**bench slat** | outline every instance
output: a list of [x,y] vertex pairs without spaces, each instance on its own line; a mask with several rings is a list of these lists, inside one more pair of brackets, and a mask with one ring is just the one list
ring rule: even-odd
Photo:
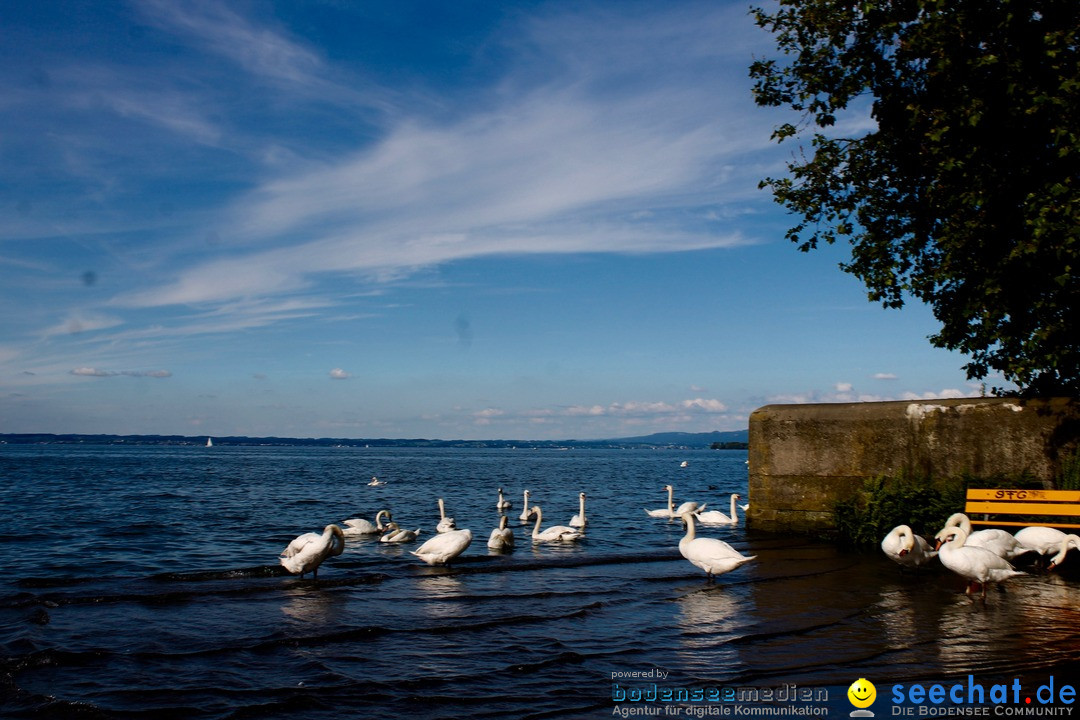
[[996,500],[1008,502],[1013,501],[1040,501],[1080,503],[1080,491],[1076,490],[1001,489],[989,489],[969,488],[966,493],[967,500]]
[[1051,523],[1047,522],[1039,523],[1008,521],[986,521],[970,519],[972,525],[1009,526],[1025,527],[1033,525],[1037,525],[1048,526],[1056,528],[1080,528],[1080,524],[1060,523]]
[[968,501],[965,507],[966,513],[1019,515],[1017,514],[1064,516],[1080,516],[1080,504],[1068,503],[1022,502],[1008,502]]

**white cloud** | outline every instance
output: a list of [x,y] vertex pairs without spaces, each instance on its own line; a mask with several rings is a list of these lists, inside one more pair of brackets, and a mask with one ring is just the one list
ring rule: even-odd
[[124,370],[120,371],[106,370],[90,367],[79,367],[71,370],[70,374],[78,376],[93,377],[107,377],[122,376],[137,377],[160,378],[168,378],[172,376],[171,371],[165,370],[139,371]]
[[351,374],[340,368],[333,368],[329,373],[329,377],[333,379],[347,379],[351,377]]
[[78,367],[80,368],[75,368],[70,371],[71,375],[94,377],[106,377],[118,374],[117,373],[89,367]]
[[895,380],[898,376],[892,373],[881,372],[873,374],[872,378],[878,380]]
[[979,397],[979,390],[972,389],[966,392],[955,388],[947,388],[939,391],[929,391],[920,393],[910,392],[904,392],[900,399],[907,400],[955,399],[974,397]]
[[565,409],[565,415],[572,417],[578,416],[589,417],[603,416],[605,413],[605,409],[599,405],[593,405],[591,406],[572,406]]
[[505,411],[495,408],[487,408],[473,413],[474,424],[481,426],[490,425],[494,419],[501,418],[506,415]]
[[835,387],[836,392],[828,392],[810,391],[802,393],[789,393],[772,395],[767,398],[767,402],[778,404],[841,403],[872,402],[881,402],[899,400],[926,400],[944,398],[954,398],[975,397],[980,394],[978,389],[972,388],[967,392],[956,389],[944,389],[940,391],[929,391],[917,392],[909,391],[893,396],[854,392],[853,387],[850,383],[838,383]]
[[692,400],[685,400],[680,403],[681,407],[686,409],[699,410],[711,413],[719,413],[726,412],[727,406],[718,400],[712,399],[697,398]]

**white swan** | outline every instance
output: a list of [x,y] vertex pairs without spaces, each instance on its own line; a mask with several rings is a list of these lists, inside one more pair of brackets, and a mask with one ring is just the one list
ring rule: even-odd
[[551,542],[555,541],[568,542],[577,541],[583,537],[583,533],[577,529],[567,526],[554,525],[541,532],[540,528],[542,521],[542,510],[540,506],[534,506],[532,509],[536,516],[535,525],[532,532],[532,538],[534,542]]
[[696,512],[705,509],[707,504],[701,504],[691,501],[684,502],[677,508],[674,507],[673,498],[673,486],[669,485],[665,485],[663,489],[668,492],[668,497],[667,508],[652,510],[644,510],[650,517],[665,518],[670,520],[680,516],[688,512]]
[[340,555],[344,551],[345,540],[342,529],[333,523],[325,527],[321,535],[313,532],[303,534],[294,539],[280,555],[280,563],[288,572],[302,576],[310,570],[316,580],[319,566],[328,557]]
[[401,529],[396,522],[391,522],[386,525],[386,530],[380,538],[380,542],[387,543],[402,543],[414,541],[421,532],[421,529],[414,530]]
[[673,486],[669,485],[666,485],[662,488],[667,491],[668,495],[667,507],[665,508],[651,510],[647,509],[645,511],[650,517],[661,518],[672,518],[674,513],[673,494]]
[[529,490],[524,490],[523,499],[523,510],[519,517],[522,522],[526,522],[535,518],[534,514],[529,504],[530,492]]
[[353,518],[345,520],[343,524],[346,526],[343,531],[346,537],[354,537],[366,535],[379,534],[383,532],[385,528],[381,519],[384,514],[389,521],[392,517],[389,510],[384,509],[377,512],[374,525],[370,520],[362,518]]
[[456,524],[454,518],[446,516],[443,498],[438,498],[438,502],[440,514],[440,520],[436,527],[437,533],[445,533],[456,529]]
[[499,511],[503,511],[508,510],[512,508],[512,502],[504,499],[503,490],[500,486],[498,489],[498,499],[496,505],[496,509]]
[[371,480],[367,485],[372,486],[382,486],[386,484],[385,481],[381,481],[377,479],[378,478],[373,476]]
[[579,513],[573,516],[569,522],[570,527],[583,528],[586,526],[587,522],[585,511],[585,506],[586,492],[579,492]]
[[907,525],[901,525],[897,526],[890,531],[881,542],[881,547],[886,556],[903,567],[909,567],[916,568],[929,562],[938,553],[931,549],[929,544],[924,538],[913,533],[912,529]]
[[487,547],[494,550],[503,551],[513,550],[514,544],[514,538],[513,531],[507,527],[508,519],[506,515],[501,516],[499,526],[492,531],[487,544]]
[[1076,548],[1080,549],[1080,536],[1073,534],[1068,534],[1062,541],[1059,552],[1051,559],[1048,566],[1048,570],[1052,570],[1063,562],[1068,552],[1072,548]]
[[1043,526],[1028,526],[1016,532],[1015,539],[1024,547],[1041,555],[1046,556],[1058,549],[1067,536],[1064,532],[1055,528]]
[[948,518],[944,527],[935,536],[938,547],[942,544],[952,528],[958,527],[964,530],[966,538],[965,545],[969,547],[981,547],[1005,559],[1010,560],[1027,551],[1017,540],[1013,535],[1006,531],[998,529],[985,529],[973,532],[970,520],[964,513],[955,513]]
[[689,466],[687,465],[689,465],[688,461],[685,460],[680,463],[680,467],[684,468]]
[[471,531],[467,529],[461,530],[450,530],[436,535],[424,543],[411,553],[430,565],[444,565],[463,553],[471,543],[472,537]]
[[716,510],[702,511],[695,513],[698,521],[704,525],[733,525],[738,524],[737,509],[736,501],[742,496],[736,494],[732,494],[730,499],[731,505],[730,511],[731,513],[730,517],[721,512]]
[[967,593],[971,594],[981,585],[981,595],[985,600],[986,586],[989,582],[1000,582],[1023,573],[1014,569],[1008,561],[986,548],[966,545],[967,533],[962,527],[949,527],[939,549],[938,556],[944,566],[968,580]]
[[727,573],[755,559],[757,556],[744,556],[727,543],[721,540],[712,538],[697,538],[695,534],[695,515],[689,512],[681,516],[687,527],[686,535],[679,541],[679,553],[694,565],[704,570],[710,580],[716,575]]

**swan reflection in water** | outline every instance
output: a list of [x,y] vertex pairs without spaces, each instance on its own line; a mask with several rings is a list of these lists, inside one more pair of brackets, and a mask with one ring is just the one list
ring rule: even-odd
[[992,602],[971,601],[956,586],[952,587],[953,602],[943,604],[938,630],[939,644],[936,649],[940,663],[961,672],[985,672],[987,668],[1007,670],[1022,660],[1040,667],[1052,668],[1059,658],[1069,658],[1074,651],[1075,629],[1080,622],[1080,605],[1077,590],[1051,575],[1028,577],[991,591]]
[[749,598],[734,587],[714,586],[706,589],[693,590],[675,600],[677,612],[673,620],[678,630],[674,638],[677,642],[677,654],[681,662],[688,668],[704,669],[715,674],[718,664],[722,664],[732,669],[738,660],[738,646],[730,643],[732,639],[742,637]]
[[[938,629],[943,611],[941,597],[934,589],[938,579],[933,573],[920,576],[910,573],[897,580],[882,586],[879,590],[878,600],[874,607],[875,618],[881,623],[884,636],[881,641],[884,650],[904,651],[924,645],[931,648],[937,644]],[[890,566],[889,575],[893,572]]]
[[343,593],[313,585],[307,585],[290,591],[286,600],[280,607],[281,612],[290,623],[303,626],[307,631],[313,625],[332,627],[351,621],[353,612],[349,607],[348,599]]
[[425,617],[436,618],[456,619],[468,615],[468,604],[460,601],[469,594],[468,589],[456,575],[447,574],[445,575],[428,575],[417,578],[415,588],[412,593],[413,597],[421,599],[422,613]]

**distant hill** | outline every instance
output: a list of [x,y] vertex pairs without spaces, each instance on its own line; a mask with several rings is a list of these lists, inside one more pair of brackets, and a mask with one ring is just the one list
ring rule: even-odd
[[708,447],[715,443],[748,443],[748,429],[733,431],[716,431],[701,433],[671,432],[665,433],[656,433],[644,436],[618,438],[608,440],[605,442],[631,445],[652,445],[660,447]]

